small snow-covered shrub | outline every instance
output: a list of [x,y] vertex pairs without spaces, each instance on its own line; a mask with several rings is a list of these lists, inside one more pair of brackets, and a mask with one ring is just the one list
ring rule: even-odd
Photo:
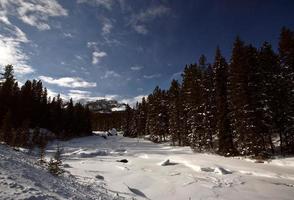
[[48,171],[52,174],[56,176],[60,175],[64,173],[64,170],[62,168],[62,162],[61,158],[62,150],[58,145],[57,148],[57,149],[54,155],[54,158],[51,158],[48,164]]

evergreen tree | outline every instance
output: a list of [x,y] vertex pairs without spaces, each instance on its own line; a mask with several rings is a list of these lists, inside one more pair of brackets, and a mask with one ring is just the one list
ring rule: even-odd
[[182,138],[183,129],[182,112],[183,107],[180,101],[180,96],[181,90],[180,85],[177,80],[172,80],[171,85],[168,91],[168,97],[169,107],[168,111],[169,121],[169,132],[171,136],[172,144],[181,146],[183,145]]
[[[3,120],[3,117],[8,113],[6,112],[10,111],[11,123],[13,123],[12,119],[13,119],[12,113],[16,113],[14,112],[13,112],[16,107],[15,102],[16,104],[16,100],[15,98],[17,94],[16,92],[17,84],[15,81],[15,79],[13,73],[13,66],[11,65],[7,65],[4,69],[4,73],[1,74],[2,77],[0,79],[0,124]],[[12,126],[13,126],[13,124],[9,125]]]
[[280,68],[278,76],[278,85],[279,89],[277,91],[276,97],[278,97],[277,102],[275,109],[275,123],[280,136],[280,145],[282,154],[290,153],[294,153],[294,91],[294,32],[286,28],[283,28],[280,35],[279,48],[279,52]]
[[196,64],[188,66],[186,66],[182,75],[183,79],[182,86],[182,100],[184,108],[183,119],[184,122],[187,122],[184,124],[183,143],[185,145],[192,145],[195,147],[197,146],[196,142],[198,138],[197,136],[197,132],[196,128],[197,124],[198,107],[200,104],[200,95],[199,72],[198,68]]
[[237,38],[234,44],[233,52],[231,60],[230,69],[230,75],[229,79],[230,87],[230,93],[231,117],[235,146],[241,155],[253,155],[257,156],[264,151],[264,144],[262,135],[260,133],[260,128],[256,121],[257,116],[256,110],[258,106],[256,103],[256,99],[255,97],[257,90],[256,68],[258,67],[257,51],[254,47],[250,46],[245,46],[243,42],[238,38]]
[[217,135],[216,139],[217,143],[216,146],[216,150],[219,154],[226,155],[234,155],[235,151],[233,143],[232,131],[230,125],[229,113],[228,102],[228,90],[227,86],[228,82],[228,65],[224,57],[222,56],[219,48],[217,48],[213,67],[214,79],[215,96],[216,110],[215,117],[216,121],[216,125],[215,130]]
[[12,115],[10,111],[6,111],[8,112],[4,115],[1,125],[2,124],[0,131],[0,137],[1,141],[3,141],[8,144],[11,144],[12,140],[11,140],[13,136],[12,131],[13,130],[12,123]]
[[128,136],[127,137],[131,136],[131,127],[133,115],[133,111],[131,107],[128,105],[126,105],[125,115],[124,120],[125,118],[123,127],[124,135],[124,136]]
[[211,65],[206,63],[206,58],[203,54],[199,60],[199,71],[200,69],[202,75],[201,78],[200,84],[201,88],[201,93],[198,95],[201,95],[201,104],[199,108],[198,107],[199,122],[201,125],[202,134],[201,143],[202,148],[200,148],[204,151],[213,151],[213,138],[215,135],[215,94],[213,82],[213,71]]
[[138,104],[138,115],[137,113],[138,121],[138,134],[139,136],[146,135],[145,130],[146,132],[146,128],[147,112],[148,112],[147,109],[147,103],[145,99],[145,97],[143,97],[142,100],[142,102]]
[[147,100],[148,102],[148,111],[146,127],[152,141],[159,142],[165,141],[168,134],[168,118],[167,107],[168,109],[167,95],[165,91],[163,91],[157,86],[154,90],[152,94],[153,95],[149,95]]

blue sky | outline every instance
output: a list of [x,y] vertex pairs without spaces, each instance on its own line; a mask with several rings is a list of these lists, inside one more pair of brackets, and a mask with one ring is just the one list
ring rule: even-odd
[[229,58],[234,40],[237,34],[246,41],[258,46],[266,40],[272,43],[276,50],[280,28],[284,26],[294,29],[294,0],[256,0],[252,1],[236,0],[89,0],[0,0],[0,66],[13,63],[18,81],[23,82],[27,79],[41,79],[52,95],[59,93],[65,98],[72,97],[76,100],[82,98],[93,100],[97,98],[113,98],[124,101],[133,102],[141,97],[150,93],[156,85],[167,88],[172,78],[179,78],[185,64],[196,62],[201,54],[205,54],[209,62],[213,60],[216,45],[220,46],[224,55]]

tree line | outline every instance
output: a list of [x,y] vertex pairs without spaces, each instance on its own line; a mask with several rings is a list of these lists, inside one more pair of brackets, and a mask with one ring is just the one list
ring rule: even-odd
[[74,137],[87,135],[91,134],[91,114],[88,108],[79,103],[74,104],[71,98],[67,103],[59,95],[56,97],[48,97],[47,89],[43,87],[41,80],[27,80],[23,86],[19,87],[13,73],[13,65],[7,65],[4,69],[4,73],[1,74],[0,81],[0,140],[10,145],[28,147],[36,145],[42,146],[45,141],[46,144],[49,135],[39,130],[40,128],[47,129],[54,133],[54,138],[64,139]]
[[123,127],[125,136],[136,137],[143,135],[149,135],[152,141],[159,142],[170,140],[173,145],[190,145],[193,150],[199,152],[214,152],[224,156],[247,155],[259,157],[266,157],[278,153],[283,155],[294,154],[294,52],[294,31],[282,27],[277,53],[268,42],[264,42],[262,46],[258,48],[246,43],[237,37],[234,43],[231,57],[229,63],[222,54],[220,48],[217,47],[213,64],[208,64],[203,54],[197,63],[185,66],[182,76],[182,81],[173,80],[168,90],[161,89],[157,86],[147,98],[143,98],[141,103],[137,103],[134,108],[127,106]]
[[121,128],[123,125],[125,113],[124,111],[113,111],[108,113],[92,112],[91,118],[92,126],[92,127],[94,130],[107,131],[113,129],[111,128],[115,128],[117,130],[121,130]]

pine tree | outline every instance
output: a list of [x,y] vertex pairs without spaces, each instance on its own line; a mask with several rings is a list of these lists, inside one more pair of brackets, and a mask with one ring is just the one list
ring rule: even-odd
[[279,52],[280,68],[278,76],[278,88],[276,96],[278,97],[276,106],[275,111],[275,123],[280,136],[280,145],[282,154],[294,153],[294,91],[294,32],[286,28],[283,28],[280,35]]
[[138,104],[138,115],[137,113],[138,121],[138,135],[139,137],[147,134],[144,132],[146,131],[146,127],[147,113],[148,112],[147,107],[147,103],[145,97],[143,97],[142,100],[142,102]]
[[277,75],[279,70],[278,59],[277,55],[273,51],[271,46],[269,43],[265,42],[262,46],[258,52],[258,66],[254,69],[255,73],[255,97],[253,101],[255,101],[256,109],[256,117],[255,122],[259,128],[257,131],[261,134],[264,144],[265,153],[269,153],[274,154],[275,148],[272,141],[272,137],[274,137],[275,130],[274,121],[274,108],[276,105],[276,100],[275,94],[277,90],[277,82],[278,84]]
[[139,130],[139,104],[137,101],[135,108],[133,110],[131,123],[130,134],[129,136],[132,137],[138,137],[139,133],[140,135]]
[[[7,113],[9,110],[10,112],[11,123],[13,123],[13,120],[14,116],[13,116],[16,106],[16,100],[15,98],[17,94],[17,91],[15,91],[17,88],[17,84],[15,81],[14,75],[13,72],[13,66],[11,65],[7,65],[4,69],[4,73],[0,74],[3,76],[0,79],[0,86],[1,90],[0,91],[0,123],[3,122],[4,119],[3,118]],[[10,126],[13,126],[14,124],[10,124]]]
[[237,38],[234,44],[233,52],[231,60],[229,81],[230,91],[229,97],[230,101],[231,120],[232,124],[235,146],[241,155],[252,155],[259,156],[264,150],[264,144],[262,135],[260,133],[259,128],[260,128],[256,122],[256,111],[257,107],[255,95],[257,91],[256,81],[256,67],[258,67],[257,55],[257,51],[254,47],[250,46],[245,46],[243,42],[238,38]]
[[152,94],[153,95],[149,95],[147,100],[148,102],[148,112],[146,126],[146,130],[150,135],[150,139],[155,142],[161,142],[166,140],[166,136],[168,135],[168,115],[167,110],[168,104],[167,99],[167,95],[165,91],[163,91],[157,86],[154,90]]
[[201,128],[203,132],[202,135],[201,144],[203,152],[204,151],[213,151],[214,147],[213,142],[213,138],[215,135],[215,94],[213,82],[213,71],[211,65],[206,63],[206,58],[203,54],[199,60],[199,70],[200,70],[202,74],[201,81],[201,105],[199,108],[199,122],[197,123],[201,123]]
[[182,140],[183,140],[182,135],[183,131],[182,110],[183,108],[180,100],[180,96],[181,90],[180,85],[177,80],[172,80],[171,85],[168,91],[168,97],[169,107],[168,111],[169,121],[169,132],[171,136],[172,144],[182,146],[183,144]]
[[193,150],[200,152],[205,150],[206,139],[205,137],[204,118],[205,112],[203,99],[204,99],[203,75],[203,72],[197,64],[190,66],[187,70],[185,75],[189,75],[183,77],[183,93],[185,101],[184,102],[187,122],[186,126],[189,138],[189,143]]
[[235,150],[233,145],[233,141],[232,132],[230,125],[229,113],[228,102],[228,90],[227,86],[228,82],[228,65],[225,59],[221,54],[220,48],[217,48],[213,67],[214,79],[215,96],[216,110],[215,114],[216,124],[215,130],[217,135],[216,140],[217,138],[216,150],[219,154],[223,155],[227,155],[227,156],[235,154]]
[[194,65],[186,66],[182,75],[183,79],[182,88],[182,101],[184,106],[183,121],[187,123],[184,124],[183,140],[183,144],[186,145],[191,145],[196,148],[197,144],[196,143],[198,139],[198,131],[196,130],[198,113],[198,108],[200,104],[200,83],[199,85],[200,76],[199,72],[198,67],[196,64],[192,64]]
[[11,140],[13,136],[12,133],[13,128],[12,125],[12,116],[10,111],[8,111],[4,116],[1,124],[2,124],[0,131],[0,137],[1,141],[3,141],[8,144],[11,144],[12,140]]
[[131,127],[133,115],[133,111],[131,107],[128,105],[126,105],[125,115],[124,120],[125,118],[123,128],[124,133],[123,135],[127,137],[131,136]]

